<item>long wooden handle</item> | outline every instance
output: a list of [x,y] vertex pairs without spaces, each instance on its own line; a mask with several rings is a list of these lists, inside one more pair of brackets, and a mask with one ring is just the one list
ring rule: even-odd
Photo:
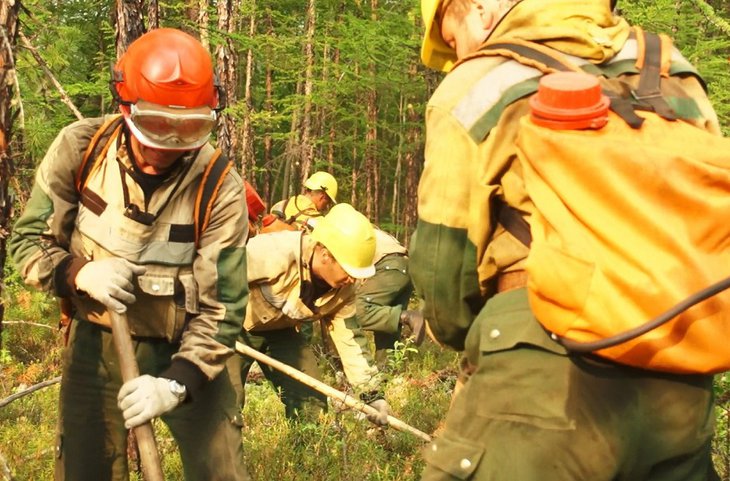
[[[136,359],[126,315],[110,311],[113,340],[118,354],[123,382],[139,377],[139,369]],[[134,433],[137,439],[144,478],[148,481],[164,481],[163,473],[154,435],[152,424],[148,422],[134,428]]]
[[[295,379],[329,397],[340,401],[350,408],[355,409],[369,415],[378,415],[379,411],[358,399],[336,389],[288,365],[270,357],[240,342],[236,342],[236,352],[268,365]],[[389,425],[398,430],[412,434],[427,442],[431,442],[431,437],[427,434],[417,429],[394,417],[389,415],[388,418]]]

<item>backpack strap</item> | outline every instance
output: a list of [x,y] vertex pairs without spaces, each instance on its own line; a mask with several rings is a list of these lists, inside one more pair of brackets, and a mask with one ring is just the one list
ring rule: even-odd
[[[284,220],[284,222],[292,226],[301,216],[305,215],[305,213],[298,205],[297,200],[298,196],[294,196],[294,205],[297,210],[297,212]],[[286,200],[283,211],[286,215],[286,210],[292,198]],[[322,214],[307,214],[309,218],[314,217],[320,217]]]
[[493,200],[493,204],[495,208],[497,222],[514,237],[527,247],[531,246],[532,237],[529,224],[516,208],[511,206],[503,199],[496,196]]
[[675,112],[661,95],[661,77],[668,77],[671,61],[671,40],[668,36],[644,32],[641,28],[635,26],[639,54],[637,58],[636,66],[640,73],[638,88],[632,92],[632,96],[639,102],[637,108],[645,106],[667,120],[677,120]]
[[492,56],[500,56],[510,58],[524,65],[538,69],[544,74],[553,73],[563,71],[570,71],[583,72],[583,70],[573,62],[565,55],[549,47],[533,42],[516,39],[514,40],[485,44],[475,56],[485,55]]
[[[521,40],[512,40],[514,41],[485,44],[480,50],[481,55],[496,55],[510,58],[524,65],[535,68],[546,74],[562,71],[571,71],[591,73],[598,76],[602,75],[599,67],[589,64],[579,67],[564,54],[549,47],[532,42]],[[633,128],[639,128],[644,120],[634,112],[634,106],[631,98],[627,98],[603,85],[603,93],[608,96],[611,102],[610,108]],[[647,86],[655,83],[651,76],[647,80]],[[643,48],[644,43],[639,43],[639,49]],[[646,95],[651,98],[651,94],[647,89]],[[639,57],[645,57],[640,49]],[[656,79],[657,86],[660,79]]]
[[195,247],[199,247],[200,238],[205,230],[208,226],[213,205],[222,184],[228,172],[232,168],[233,164],[226,156],[222,155],[221,150],[217,148],[206,167],[196,198],[194,213]]
[[[123,117],[119,114],[111,117],[105,121],[92,138],[85,152],[80,166],[76,173],[75,182],[77,192],[82,193],[85,187],[91,171],[97,167],[105,156],[110,146],[121,130]],[[107,142],[98,150],[100,144],[104,140]],[[91,163],[88,160],[93,159]]]

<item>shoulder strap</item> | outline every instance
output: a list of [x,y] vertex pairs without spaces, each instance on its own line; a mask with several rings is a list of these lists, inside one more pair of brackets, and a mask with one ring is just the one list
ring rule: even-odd
[[677,120],[677,115],[662,96],[660,86],[662,77],[668,77],[671,63],[670,53],[671,49],[671,40],[667,36],[644,32],[640,27],[635,27],[639,54],[637,58],[636,66],[640,73],[639,84],[636,90],[631,93],[639,103],[639,108],[643,104],[650,107],[655,113],[668,120]]
[[210,216],[214,202],[227,173],[231,169],[233,164],[227,157],[222,154],[220,149],[216,149],[207,165],[197,194],[194,215],[195,244],[198,248],[200,238],[207,227],[210,220]]
[[510,58],[524,65],[535,68],[546,74],[562,71],[573,71],[582,72],[582,69],[569,60],[567,56],[549,47],[533,42],[516,39],[514,40],[485,44],[476,55],[499,56]]
[[529,248],[531,244],[532,238],[529,224],[518,210],[508,204],[505,200],[500,197],[495,197],[493,203],[496,213],[497,222],[507,231],[524,245]]
[[[634,27],[633,35],[637,42],[637,58],[635,66],[639,72],[639,84],[636,89],[630,90],[631,98],[627,98],[603,85],[603,91],[611,101],[611,109],[633,128],[639,128],[644,120],[634,112],[635,109],[650,110],[668,120],[676,120],[676,114],[663,97],[660,90],[661,78],[669,75],[671,64],[671,38],[646,32],[638,27]],[[594,74],[601,75],[600,65],[582,68],[574,64],[565,54],[546,46],[536,43],[517,39],[512,41],[487,44],[482,47],[478,55],[495,55],[510,58],[524,65],[536,68],[545,74],[561,71],[582,71],[587,70]]]
[[[122,114],[113,116],[106,120],[93,136],[86,150],[80,166],[76,174],[75,183],[77,192],[81,193],[85,186],[90,173],[100,162],[105,156],[112,142],[122,127]],[[103,140],[107,140],[99,152],[98,150],[99,146]],[[88,161],[93,158],[91,163]]]
[[[298,204],[297,200],[299,196],[294,196],[294,206],[297,210],[297,212],[285,219],[285,222],[290,225],[293,225],[301,216],[305,215],[305,210],[301,209]],[[307,217],[319,217],[322,215],[319,213],[314,213],[306,212]],[[284,210],[284,215],[286,215],[286,209],[288,205],[291,200],[291,198],[287,200],[283,210]]]

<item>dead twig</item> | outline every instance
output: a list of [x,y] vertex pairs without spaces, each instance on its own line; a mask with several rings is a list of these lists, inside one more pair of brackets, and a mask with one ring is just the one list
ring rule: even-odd
[[16,393],[4,399],[0,400],[0,408],[4,407],[9,404],[9,403],[34,392],[41,389],[60,382],[62,376],[59,376],[54,378],[47,380],[29,387],[22,391]]

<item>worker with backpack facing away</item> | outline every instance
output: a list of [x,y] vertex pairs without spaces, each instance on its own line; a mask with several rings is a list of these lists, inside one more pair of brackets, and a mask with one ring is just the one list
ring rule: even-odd
[[[719,134],[718,122],[694,69],[668,41],[631,29],[607,0],[520,0],[421,0],[426,31],[421,52],[425,65],[449,73],[429,101],[426,116],[425,164],[419,187],[419,220],[411,249],[411,270],[417,294],[425,300],[424,314],[437,340],[464,352],[463,373],[466,383],[451,405],[443,433],[425,451],[424,480],[695,480],[719,479],[710,461],[713,426],[712,372],[725,369],[725,361],[687,359],[688,368],[666,359],[653,329],[635,345],[601,346],[595,353],[569,349],[602,337],[593,332],[594,305],[611,300],[611,271],[596,259],[564,255],[585,248],[583,233],[574,238],[559,229],[563,220],[574,225],[569,197],[540,166],[539,152],[546,171],[558,164],[561,156],[581,141],[583,157],[606,163],[583,188],[595,187],[593,216],[599,221],[622,192],[606,198],[615,179],[610,168],[617,149],[636,162],[637,176],[650,167],[636,151],[653,127]],[[580,124],[562,128],[564,105],[553,105],[540,93],[561,88],[544,74],[563,68],[605,77],[595,84],[595,101],[570,119]],[[686,325],[709,327],[705,317],[684,325],[673,320],[660,339],[668,350],[696,333]],[[727,297],[717,296],[687,313],[704,313],[712,326],[724,327]],[[652,285],[663,285],[666,275],[648,276],[632,275],[627,279],[637,290],[629,296],[649,299]],[[714,159],[694,166],[707,174],[722,187],[727,167]],[[658,171],[654,180],[666,180],[669,196],[663,204],[672,204],[679,189],[671,172]],[[623,130],[633,140],[604,151],[601,140]],[[653,253],[632,254],[627,246],[615,269],[636,264]],[[561,173],[568,187],[575,185],[567,174],[582,171],[575,155]],[[672,262],[674,253],[657,244],[656,263]],[[637,223],[616,229],[632,237],[646,225]],[[719,265],[729,249],[714,237]],[[551,247],[558,262],[546,269],[544,252]],[[649,210],[659,206],[638,204],[626,216]],[[713,199],[726,213],[722,194]],[[707,143],[720,142],[722,138],[707,134]],[[591,290],[594,284],[606,286],[606,293]],[[612,314],[605,323],[622,325]],[[725,355],[713,347],[711,354],[718,358]],[[576,318],[583,324],[563,326]],[[648,318],[628,319],[641,325]],[[694,215],[713,216],[713,210]]]
[[[32,196],[14,228],[9,250],[26,283],[71,300],[75,310],[63,362],[56,469],[56,480],[128,480],[127,430],[161,416],[178,444],[186,480],[249,480],[242,456],[241,419],[230,377],[224,371],[227,358],[232,354],[247,301],[246,262],[247,213],[242,179],[208,142],[222,104],[209,53],[195,38],[179,30],[163,28],[151,31],[135,40],[114,67],[111,88],[120,105],[121,117],[77,121],[61,131],[38,168]],[[110,327],[111,312],[126,313],[141,376],[123,383]]]

